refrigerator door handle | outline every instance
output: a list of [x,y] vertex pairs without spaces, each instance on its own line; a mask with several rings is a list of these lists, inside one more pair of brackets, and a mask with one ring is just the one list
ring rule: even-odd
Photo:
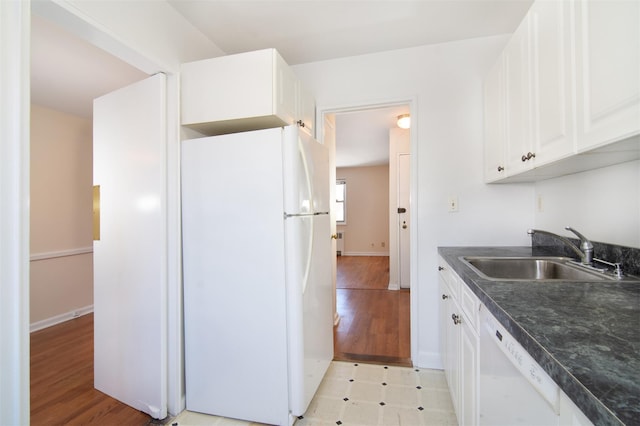
[[306,182],[309,198],[309,208],[312,213],[314,211],[313,188],[313,183],[312,178],[310,174],[309,169],[307,157],[303,145],[302,139],[298,134],[298,148],[301,158],[305,174]]
[[314,217],[310,215],[310,222],[308,244],[307,257],[306,262],[305,271],[303,275],[303,279],[302,294],[305,294],[309,278],[312,256],[312,252],[314,240]]

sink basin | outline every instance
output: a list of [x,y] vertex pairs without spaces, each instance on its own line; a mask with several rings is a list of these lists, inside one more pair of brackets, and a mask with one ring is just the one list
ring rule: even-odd
[[615,279],[599,272],[584,269],[568,262],[573,259],[562,257],[462,257],[461,259],[482,277],[491,280],[498,280],[545,281],[609,281]]

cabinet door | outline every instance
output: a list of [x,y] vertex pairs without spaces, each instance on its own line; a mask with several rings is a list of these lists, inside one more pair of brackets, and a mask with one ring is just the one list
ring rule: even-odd
[[534,3],[529,13],[531,42],[531,58],[530,75],[532,86],[532,135],[536,167],[572,154],[574,150],[574,139],[572,83],[573,69],[571,61],[571,36],[569,14],[569,3],[562,1],[539,1]]
[[459,415],[460,425],[477,425],[479,422],[478,412],[479,414],[479,397],[478,388],[479,384],[478,379],[479,372],[478,367],[479,355],[479,337],[464,316],[461,330],[460,359],[460,377],[461,381],[460,392],[460,404],[461,410]]
[[484,88],[485,131],[484,152],[484,174],[485,182],[493,182],[505,176],[505,165],[504,161],[505,149],[504,116],[504,75],[503,58],[501,56],[486,78]]
[[295,123],[298,119],[298,81],[293,71],[280,55],[274,51],[274,74],[277,78],[274,82],[274,112],[285,124],[290,125]]
[[585,0],[575,3],[576,29],[577,97],[577,105],[582,106],[578,113],[578,150],[581,151],[631,136],[640,132],[640,50],[637,43],[640,38],[640,1],[603,1]]
[[315,99],[303,86],[299,80],[298,82],[298,89],[297,93],[298,103],[297,113],[298,119],[302,121],[306,130],[314,137],[315,123]]
[[508,176],[533,168],[533,158],[522,160],[523,156],[532,151],[530,130],[530,102],[529,65],[529,20],[527,15],[510,40],[504,52],[505,70],[505,107],[507,159],[507,166]]
[[460,390],[459,383],[460,339],[459,328],[452,319],[452,315],[459,315],[459,310],[452,293],[443,278],[442,273],[439,276],[439,284],[441,297],[440,312],[441,355],[443,365],[455,412],[458,413],[460,401],[459,394]]

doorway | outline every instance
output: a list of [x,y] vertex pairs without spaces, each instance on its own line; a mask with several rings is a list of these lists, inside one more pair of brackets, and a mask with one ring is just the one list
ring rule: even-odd
[[[59,334],[62,329],[70,330],[69,337],[79,330],[71,326],[82,322],[89,325],[90,337],[84,332],[84,347],[92,352],[83,352],[86,363],[77,375],[82,386],[75,388],[65,375],[78,359],[73,357],[61,358],[55,376],[32,364],[31,385],[31,410],[34,419],[49,418],[53,410],[77,404],[72,398],[80,394],[84,399],[103,394],[94,389],[94,302],[105,299],[94,293],[94,266],[92,234],[92,190],[93,174],[92,129],[94,125],[92,114],[93,99],[147,78],[147,74],[73,34],[63,25],[49,20],[46,14],[32,14],[31,37],[32,68],[31,161],[31,250],[36,251],[38,263],[32,260],[30,289],[31,297],[31,318],[37,328],[49,328],[31,336],[33,360],[53,349],[61,353],[68,349],[60,347],[66,341],[46,340],[46,345],[37,345],[44,335]],[[111,409],[99,408],[106,417],[111,412],[129,410],[113,399],[104,397]],[[52,405],[49,400],[38,396],[47,392],[60,400],[60,404]],[[54,248],[43,253],[42,247]],[[68,250],[58,250],[62,247],[74,247]],[[98,350],[96,356],[108,352]],[[64,414],[71,416],[72,410]]]
[[[345,221],[337,223],[336,235],[340,237],[341,256],[337,256],[336,280],[336,306],[338,321],[334,334],[335,359],[411,366],[411,301],[409,261],[409,241],[410,175],[408,166],[410,162],[410,131],[399,129],[396,123],[398,116],[410,112],[410,105],[400,103],[355,108],[345,111],[334,111],[324,114],[332,116],[335,129],[335,152],[336,178],[345,184],[345,202],[340,205],[346,210]],[[405,245],[401,239],[402,225],[406,232]],[[403,146],[399,146],[399,140],[407,140]],[[402,271],[403,262],[406,270]]]

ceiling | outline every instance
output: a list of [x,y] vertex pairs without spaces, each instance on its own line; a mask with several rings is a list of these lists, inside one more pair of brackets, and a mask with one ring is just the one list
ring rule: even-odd
[[[231,54],[271,47],[277,48],[287,62],[292,65],[417,46],[514,32],[533,0],[317,0],[276,1],[272,0],[247,1],[243,0],[167,0],[170,5],[197,28],[226,54]],[[92,117],[92,99],[144,78],[145,74],[40,17],[33,15],[32,28],[32,71],[31,80],[32,102],[84,117]],[[342,166],[383,164],[389,160],[383,156],[388,150],[388,131],[399,111],[398,107],[360,112],[343,113],[336,116],[337,142],[337,160]]]

